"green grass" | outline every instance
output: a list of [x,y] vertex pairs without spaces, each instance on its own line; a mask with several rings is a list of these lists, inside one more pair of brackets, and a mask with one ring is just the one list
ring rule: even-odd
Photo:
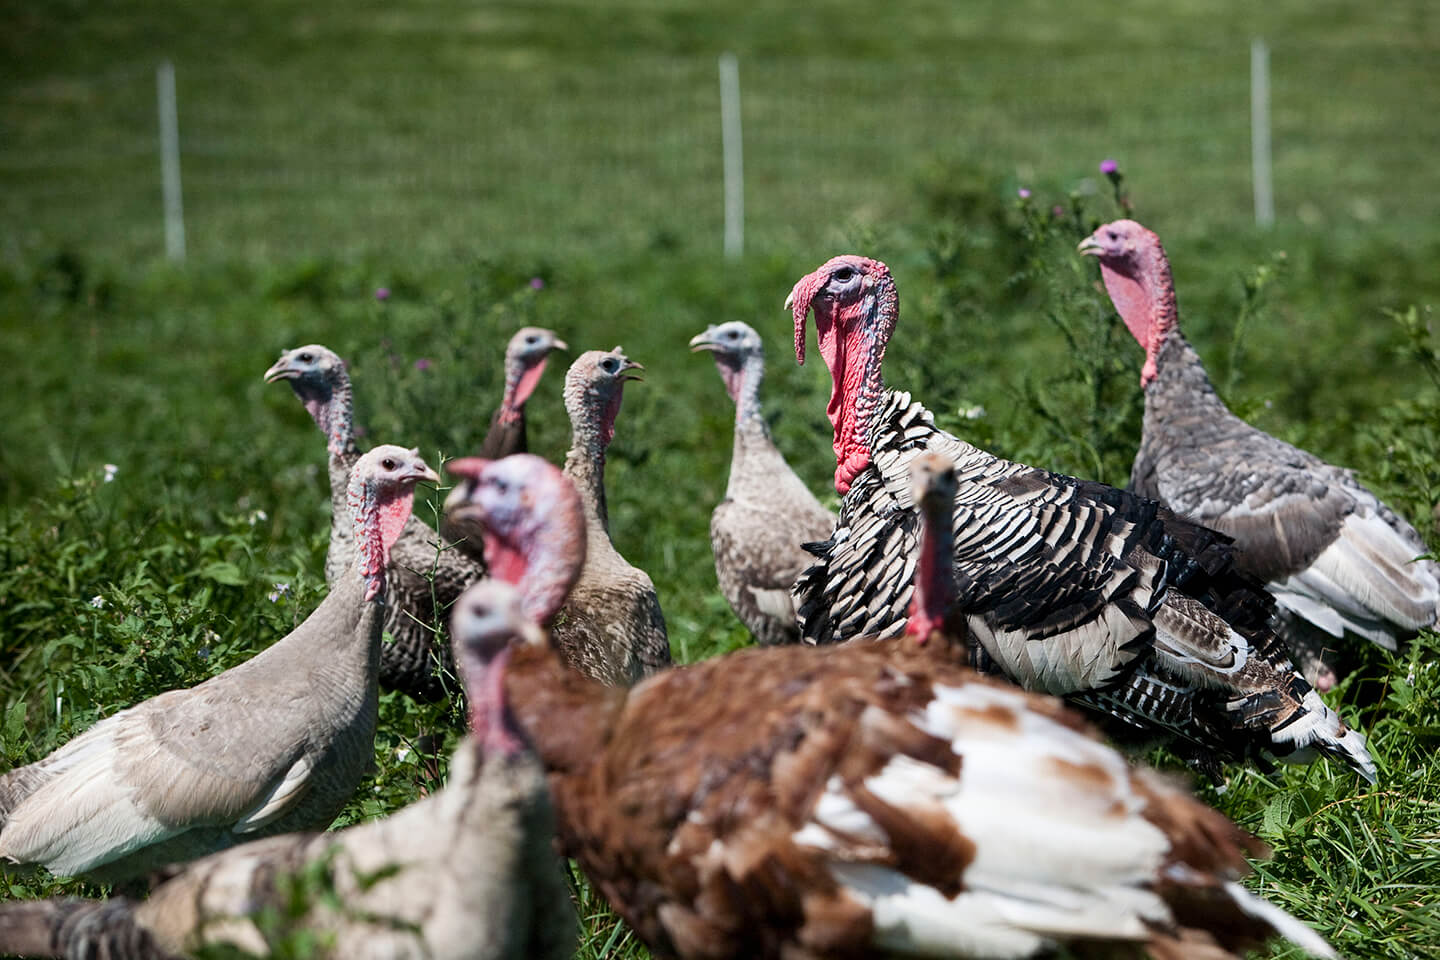
[[[858,249],[890,262],[901,288],[902,320],[887,358],[888,379],[926,400],[944,425],[999,453],[1039,465],[1123,484],[1139,433],[1138,354],[1073,248],[1085,223],[1116,213],[1094,166],[1106,154],[1120,158],[1140,219],[1161,231],[1174,263],[1184,325],[1229,403],[1259,426],[1351,467],[1426,529],[1440,490],[1440,415],[1430,305],[1440,302],[1439,86],[1432,82],[1440,25],[1429,5],[1171,3],[1073,9],[1043,3],[903,4],[887,18],[840,4],[721,6],[657,0],[627,4],[349,5],[36,4],[1,14],[0,364],[8,384],[0,437],[0,740],[7,764],[34,759],[105,714],[237,663],[286,633],[322,596],[328,501],[321,438],[287,389],[259,382],[280,348],[322,341],[351,360],[366,441],[417,444],[434,460],[473,449],[499,396],[499,349],[516,325],[551,325],[577,349],[622,345],[648,372],[627,394],[609,464],[610,518],[618,548],[655,579],[678,660],[695,661],[746,642],[715,586],[707,519],[724,488],[732,416],[712,364],[685,346],[707,323],[744,318],[771,346],[765,396],[779,444],[815,490],[827,490],[833,469],[823,364],[793,365],[783,299],[793,281],[836,251]],[[1257,886],[1361,960],[1439,955],[1440,641],[1429,635],[1397,661],[1369,652],[1333,701],[1370,733],[1384,779],[1372,789],[1324,763],[1265,775],[1233,768],[1223,793],[1200,793],[1276,848]],[[375,772],[340,822],[388,813],[444,772],[413,748],[418,733],[446,727],[445,710],[385,698]],[[153,61],[163,53],[178,63],[191,263],[180,269],[162,262],[153,135]],[[747,256],[722,261],[716,53],[740,54],[746,127]],[[1278,227],[1262,234],[1249,225],[1246,49],[1256,33],[1273,43]],[[591,890],[579,884],[586,957],[644,955]],[[553,370],[530,405],[531,448],[558,459],[569,435]],[[81,888],[26,881],[15,896]]]

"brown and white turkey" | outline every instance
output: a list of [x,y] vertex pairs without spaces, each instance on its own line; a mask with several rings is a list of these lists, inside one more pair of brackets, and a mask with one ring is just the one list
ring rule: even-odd
[[833,425],[837,489],[843,496],[838,526],[795,587],[802,636],[811,643],[835,643],[863,635],[894,636],[904,628],[914,572],[917,518],[910,490],[910,462],[924,450],[941,452],[957,465],[958,487],[953,506],[953,562],[974,663],[1031,689],[1063,695],[1142,730],[1162,731],[1188,745],[1193,760],[1211,769],[1219,758],[1265,751],[1286,759],[1309,759],[1315,748],[1344,761],[1369,780],[1376,774],[1362,735],[1348,728],[1294,669],[1270,624],[1274,603],[1258,584],[1234,570],[1229,538],[1177,516],[1159,504],[1097,482],[1078,480],[998,458],[934,427],[931,413],[908,394],[884,389],[880,363],[900,312],[896,286],[883,262],[841,255],[798,281],[786,304],[793,312],[797,358],[803,362],[807,315],[814,310],[820,350],[834,381],[828,413]]
[[796,642],[799,637],[790,587],[814,558],[802,548],[804,543],[826,539],[836,521],[790,467],[772,439],[760,406],[759,389],[764,376],[764,348],[757,331],[739,320],[711,326],[689,342],[693,351],[710,351],[736,410],[732,456],[725,496],[712,513],[710,531],[719,585],[735,613],[761,644]]
[[471,732],[454,754],[445,788],[385,818],[332,833],[284,834],[217,853],[175,872],[144,901],[37,901],[0,904],[0,953],[84,960],[166,960],[202,949],[233,948],[251,956],[271,956],[275,944],[309,943],[304,956],[340,960],[560,960],[574,954],[576,919],[560,863],[553,851],[554,819],[544,772],[505,700],[504,676],[513,640],[545,640],[521,610],[519,594],[509,585],[488,579],[468,589],[455,606],[450,630],[471,708]]
[[192,688],[169,691],[101,720],[43,759],[0,776],[0,863],[42,865],[55,873],[111,881],[129,880],[171,862],[188,860],[256,838],[330,825],[372,764],[378,704],[377,677],[387,567],[395,541],[410,514],[415,483],[439,481],[415,451],[383,444],[359,459],[351,472],[348,511],[355,529],[357,549],[350,566],[336,580],[325,600],[292,632],[252,658]]
[[[1081,956],[1214,960],[1279,933],[1319,956],[1335,956],[1315,932],[1234,882],[1260,845],[1221,816],[1099,742],[1060,702],[987,680],[921,646],[947,641],[928,632],[888,643],[754,648],[662,672],[629,689],[605,686],[576,673],[554,647],[528,646],[514,652],[506,670],[505,692],[549,774],[560,844],[657,956],[687,958],[1040,957],[1072,947]],[[578,495],[560,471],[535,456],[463,463],[467,507],[484,520],[491,569],[520,585],[531,611],[556,610],[583,562],[588,521]],[[943,466],[918,480],[922,503],[933,483],[951,483]],[[910,565],[948,580],[947,562]],[[919,592],[942,598],[949,587],[939,584]],[[944,537],[926,543],[943,551]]]
[[[485,574],[483,559],[455,548],[420,519],[412,515],[395,545],[389,572],[390,600],[385,613],[385,630],[392,639],[381,647],[380,687],[401,691],[419,700],[436,701],[453,691],[453,666],[444,630],[450,607],[466,587]],[[354,435],[352,387],[346,363],[329,348],[315,344],[288,350],[264,373],[266,382],[287,381],[327,439],[331,496],[331,536],[326,559],[326,581],[332,584],[354,557],[354,543],[346,520],[345,493],[351,471],[361,454]]]
[[1131,488],[1236,538],[1236,566],[1266,583],[1285,613],[1286,636],[1308,676],[1323,690],[1334,684],[1335,675],[1320,653],[1347,634],[1366,638],[1390,650],[1422,628],[1434,627],[1440,608],[1440,565],[1418,558],[1427,550],[1418,532],[1358,481],[1352,471],[1331,465],[1236,418],[1217,395],[1196,352],[1181,333],[1170,265],[1157,235],[1130,219],[1100,226],[1078,249],[1099,259],[1102,277],[1117,311],[1146,354],[1141,379],[1145,402],[1142,439],[1132,470]]

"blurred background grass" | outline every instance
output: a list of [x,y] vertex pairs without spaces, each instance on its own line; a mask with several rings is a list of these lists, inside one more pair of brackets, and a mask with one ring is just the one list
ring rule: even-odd
[[[1262,427],[1359,471],[1426,528],[1440,489],[1435,390],[1422,353],[1440,285],[1440,8],[1427,0],[1252,4],[1219,0],[1082,5],[1041,2],[720,5],[673,0],[594,3],[56,1],[0,10],[0,353],[0,666],[8,759],[18,762],[137,697],[205,676],[279,637],[315,603],[328,526],[323,442],[288,390],[259,382],[280,348],[322,341],[351,360],[364,439],[420,445],[432,459],[471,451],[498,399],[502,344],[524,322],[552,326],[578,350],[622,344],[648,374],[628,390],[608,469],[612,531],[621,551],[655,578],[678,659],[691,660],[746,642],[715,586],[706,525],[725,485],[732,414],[709,359],[688,355],[685,342],[709,323],[742,318],[758,328],[771,348],[766,400],[779,443],[815,490],[827,491],[833,468],[823,365],[794,366],[783,299],[793,281],[838,251],[867,252],[891,263],[903,309],[886,370],[963,436],[1030,463],[1123,484],[1138,436],[1138,353],[1072,248],[1090,222],[1119,214],[1097,163],[1115,157],[1139,219],[1159,232],[1172,257],[1185,328],[1233,407]],[[1246,776],[1217,801],[1278,846],[1268,891],[1343,940],[1351,956],[1416,957],[1440,940],[1436,920],[1436,674],[1429,640],[1404,665],[1379,665],[1344,693],[1347,710],[1373,729],[1404,788],[1358,798],[1348,779],[1319,768],[1272,781]],[[725,50],[738,56],[744,127],[747,248],[740,260],[722,258],[721,131],[716,59]],[[175,62],[189,260],[181,267],[164,260],[153,71],[162,58]],[[1277,225],[1253,225],[1249,151],[1249,47],[1255,36],[1270,45]],[[411,799],[418,768],[395,752],[436,715],[390,700],[375,789],[349,815],[374,815]],[[558,460],[569,439],[554,369],[531,401],[531,448]],[[590,926],[599,954],[615,928]],[[1345,840],[1317,849],[1322,825]],[[1418,305],[1409,328],[1390,314]],[[1378,817],[1399,834],[1368,835]]]

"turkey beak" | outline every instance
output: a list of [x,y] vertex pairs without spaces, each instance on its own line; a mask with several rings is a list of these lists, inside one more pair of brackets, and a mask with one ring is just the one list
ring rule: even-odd
[[564,341],[557,338],[554,338],[552,342],[551,349],[556,350],[568,351],[569,349],[568,344]]
[[273,364],[265,373],[263,378],[265,383],[273,383],[285,379],[294,379],[299,376],[299,372],[288,366],[288,357],[282,357]]
[[621,379],[625,381],[634,381],[643,382],[643,377],[631,373],[631,371],[643,371],[645,368],[641,364],[627,360],[621,371]]
[[716,349],[718,346],[711,338],[711,330],[707,329],[706,331],[694,337],[688,342],[692,352],[708,351]]
[[412,465],[411,470],[405,475],[409,478],[413,478],[417,483],[422,481],[438,486],[440,483],[440,477],[435,471],[422,461],[420,461]]
[[1082,256],[1090,255],[1099,256],[1103,254],[1104,249],[1101,243],[1092,235],[1081,241],[1077,248],[1077,253]]
[[788,294],[784,303],[784,310],[788,312],[793,311],[794,291],[792,290],[790,294]]

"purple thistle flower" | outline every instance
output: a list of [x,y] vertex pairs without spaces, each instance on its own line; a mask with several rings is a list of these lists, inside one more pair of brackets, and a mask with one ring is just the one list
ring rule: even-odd
[[1031,197],[1031,192],[1028,188],[1020,187],[1017,192],[1020,199],[1027,200]]
[[538,291],[545,287],[545,282],[541,277],[535,276],[530,279],[529,283],[530,289]]
[[1052,209],[1052,213],[1054,217],[1059,218],[1063,217],[1065,212],[1064,207],[1060,205],[1055,205]]
[[1118,163],[1113,159],[1108,158],[1099,163],[1099,171],[1107,176],[1115,174],[1118,170]]
[[389,288],[381,286],[377,288],[374,293],[374,296],[377,301],[383,302],[389,299],[391,292]]
[[431,359],[423,357],[418,359],[414,363],[414,368],[418,371],[425,371],[429,369],[431,365]]

